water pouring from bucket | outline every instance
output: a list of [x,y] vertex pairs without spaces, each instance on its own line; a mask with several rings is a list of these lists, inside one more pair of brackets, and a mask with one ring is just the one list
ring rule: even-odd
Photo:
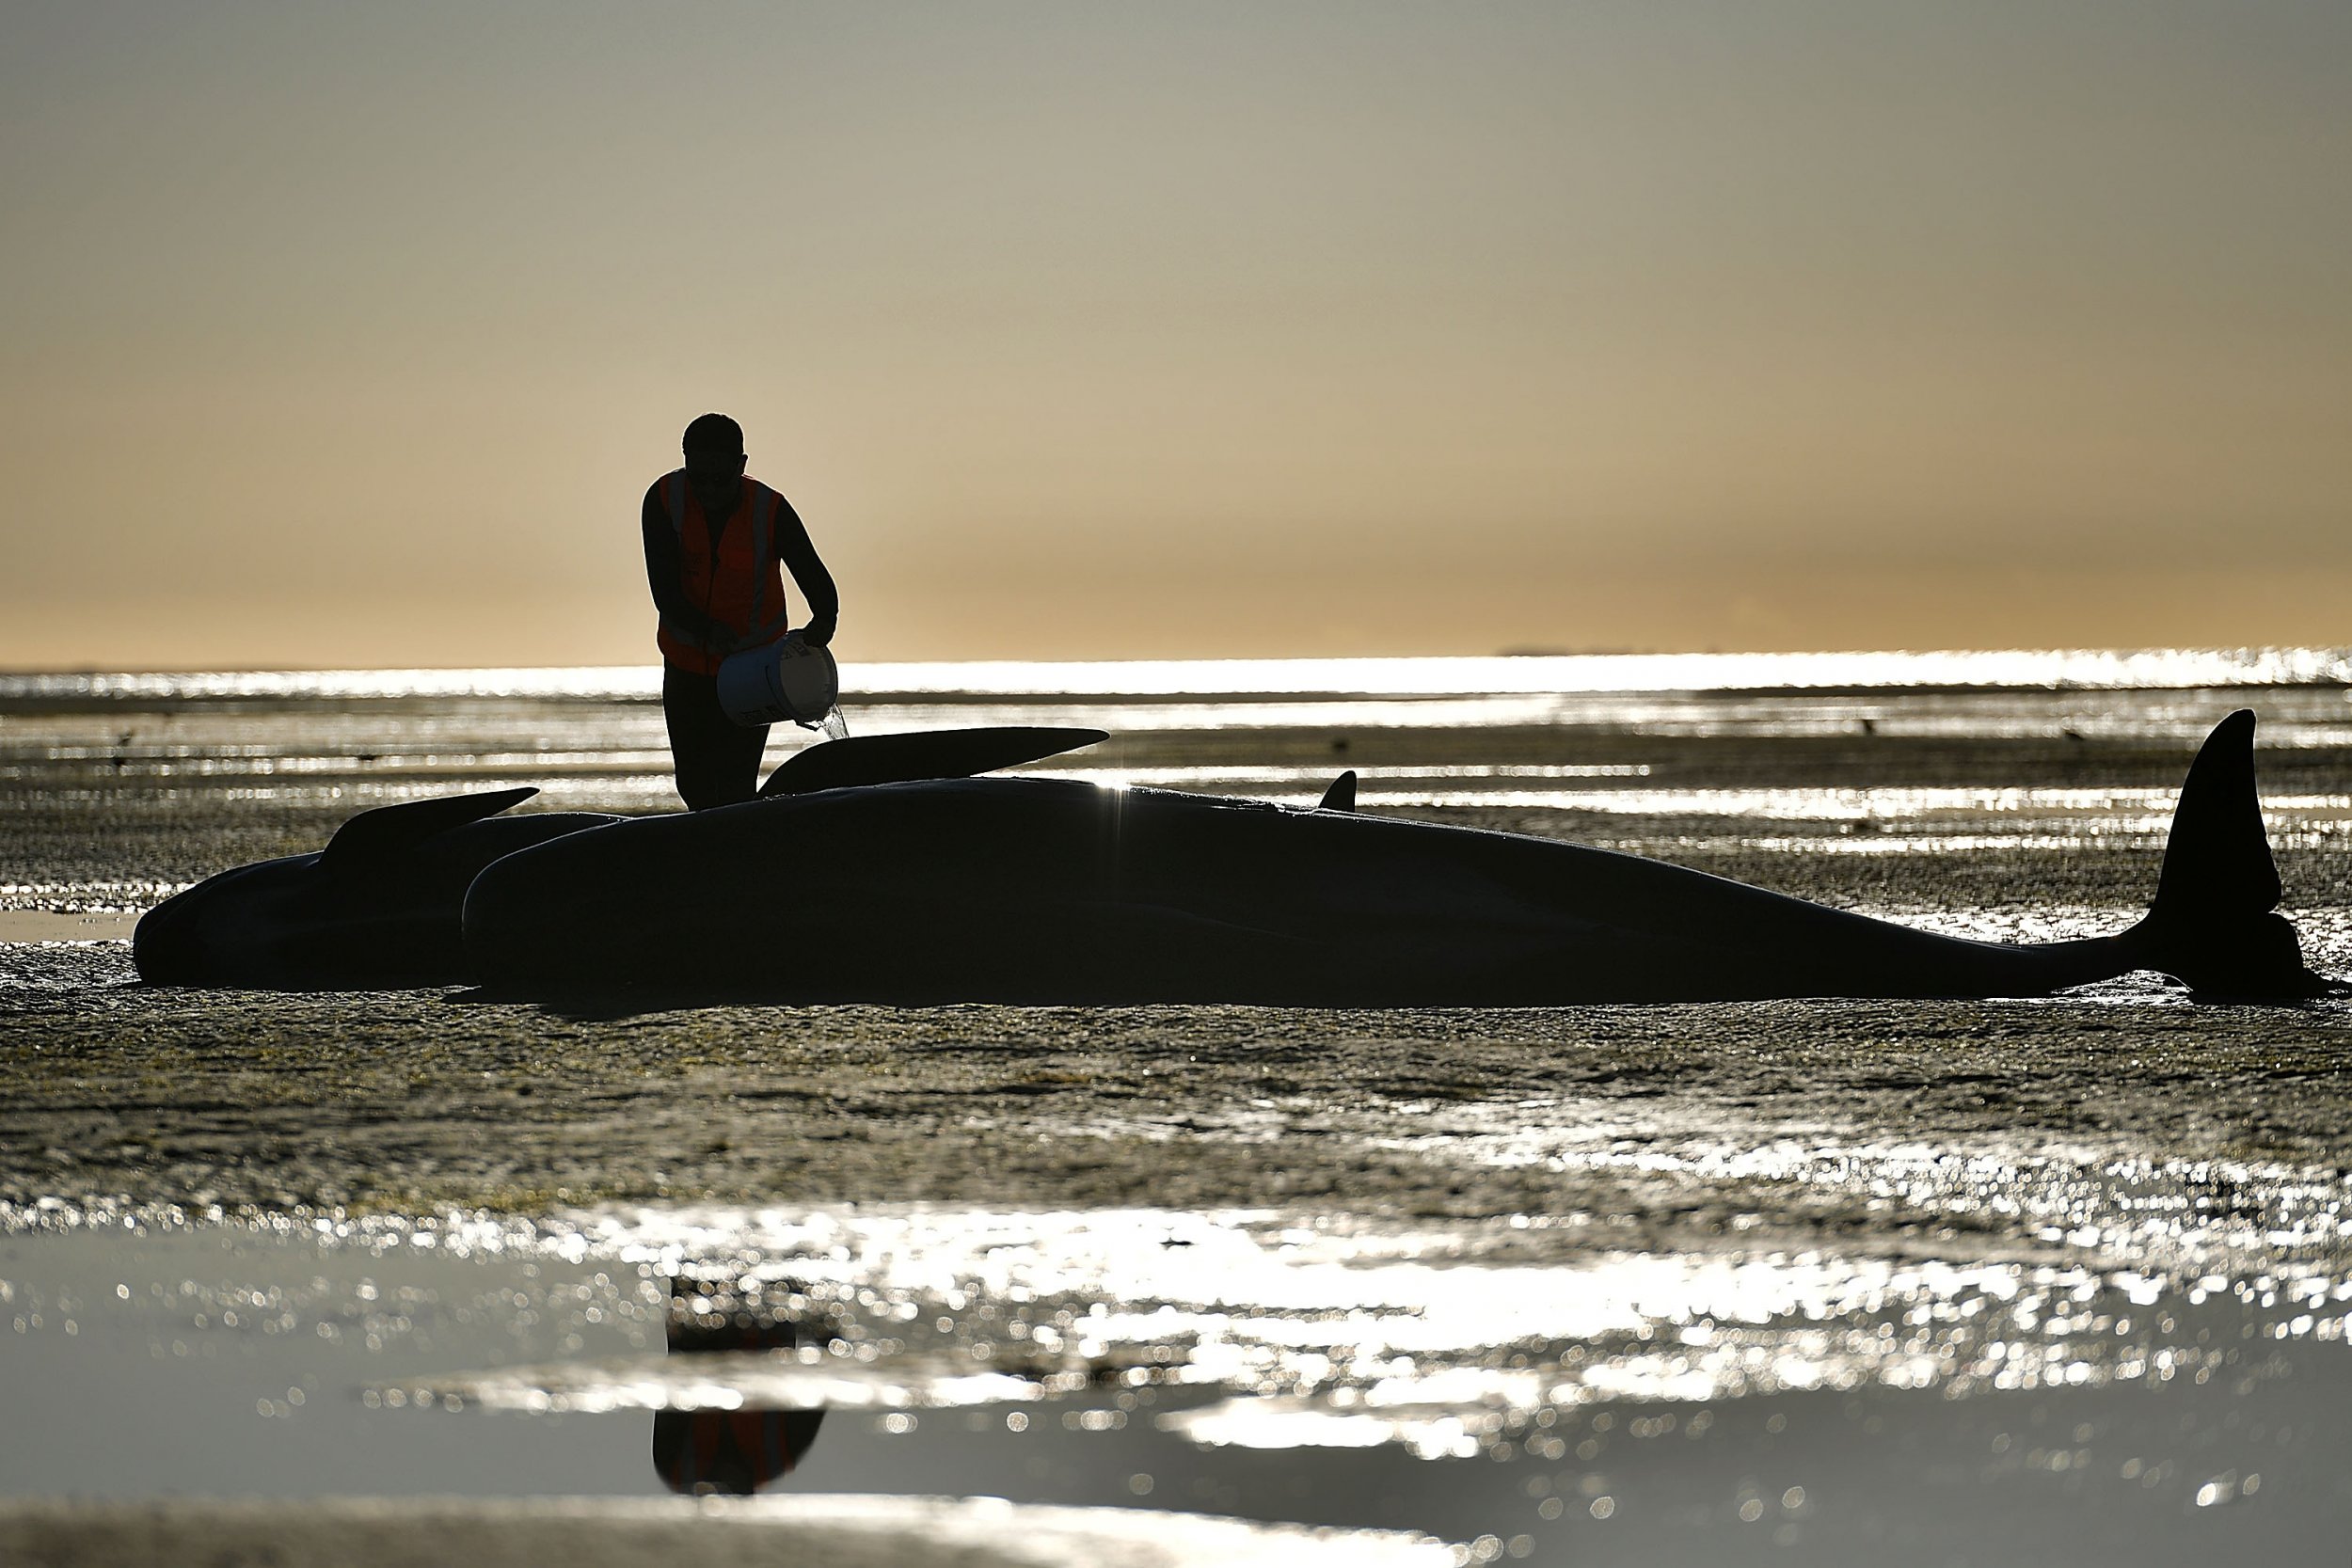
[[838,670],[828,649],[806,644],[797,631],[775,643],[732,655],[722,663],[717,675],[717,692],[722,707],[735,722],[748,727],[788,721],[803,728],[819,729],[834,739],[847,736],[847,727],[838,712]]

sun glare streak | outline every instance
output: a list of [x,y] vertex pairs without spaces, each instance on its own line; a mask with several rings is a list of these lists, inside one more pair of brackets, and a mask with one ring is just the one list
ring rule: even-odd
[[[2352,684],[2352,651],[2337,648],[2041,650],[1724,655],[1593,655],[1190,660],[843,663],[842,689],[880,699],[973,694],[1060,699],[1088,696],[1134,698],[1335,696],[1391,698],[1905,689],[2123,690]],[[142,673],[0,673],[0,700],[84,698],[547,698],[653,700],[659,696],[660,669],[648,665],[580,667]]]

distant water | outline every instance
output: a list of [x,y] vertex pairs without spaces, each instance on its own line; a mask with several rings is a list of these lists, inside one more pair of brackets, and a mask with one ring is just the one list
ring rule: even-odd
[[[1751,691],[1982,689],[2174,689],[2235,687],[2352,687],[2352,648],[2241,648],[2237,649],[2044,650],[1739,654],[1661,654],[1197,660],[887,662],[843,665],[843,689],[875,698],[1066,697],[1129,698],[1295,696],[1418,697]],[[579,667],[143,673],[0,673],[0,701],[90,699],[499,697],[620,700],[658,698],[660,672],[651,665]]]
[[[1422,741],[1343,757],[1391,803],[1441,803],[1473,790],[1487,804],[1593,808],[1592,792],[1695,783],[1654,774],[1647,756],[1572,743],[1575,736],[1753,740],[1856,736],[1955,741],[2037,738],[2191,740],[2230,706],[2257,705],[2267,748],[2352,745],[2352,649],[2175,649],[2165,650],[1600,656],[1098,662],[871,663],[844,665],[842,710],[856,734],[1004,723],[1091,724],[1120,738],[1107,764],[1123,782],[1288,796],[1321,784],[1328,740],[1422,732]],[[183,673],[0,673],[0,783],[64,789],[158,781],[250,787],[274,800],[310,781],[390,799],[404,788],[518,781],[589,790],[605,809],[644,809],[669,800],[657,668],[636,666]],[[816,736],[783,725],[771,736],[770,761]]]
[[[2185,752],[2220,715],[2242,705],[2261,712],[2267,806],[2281,850],[2329,848],[2352,801],[2334,756],[2352,748],[2352,650],[2290,648],[1073,662],[845,664],[842,709],[854,735],[990,724],[1084,724],[1110,731],[1110,742],[1045,765],[1096,782],[1311,801],[1341,768],[1356,769],[1365,809],[1451,814],[1450,819],[1564,836],[1681,861],[1799,850],[1838,858],[2160,847]],[[223,864],[308,843],[356,808],[457,790],[535,784],[542,807],[636,812],[675,808],[655,667],[0,674],[0,831],[15,822],[26,847],[0,885],[0,908],[76,911],[137,908]],[[152,847],[81,857],[74,841],[101,817],[124,832],[150,831]],[[782,725],[771,735],[769,765],[819,736]]]

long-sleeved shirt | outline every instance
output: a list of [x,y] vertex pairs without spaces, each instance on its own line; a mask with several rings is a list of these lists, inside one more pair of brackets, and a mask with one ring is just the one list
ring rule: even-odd
[[[682,549],[661,498],[662,480],[657,480],[646,491],[642,509],[642,531],[649,587],[662,620],[681,633],[700,640],[714,625],[684,592]],[[809,606],[808,640],[820,645],[832,639],[838,618],[838,595],[834,581],[816,552],[803,523],[787,499],[778,493],[777,514],[771,531],[775,555],[790,574]],[[722,629],[723,640],[734,635]]]

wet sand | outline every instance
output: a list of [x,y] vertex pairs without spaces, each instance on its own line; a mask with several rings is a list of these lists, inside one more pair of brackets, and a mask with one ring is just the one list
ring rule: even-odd
[[1252,1528],[1223,1520],[1065,1509],[1020,1508],[995,1500],[785,1498],[690,1508],[644,1504],[338,1503],[304,1506],[175,1502],[135,1509],[0,1504],[0,1554],[23,1568],[93,1568],[135,1561],[267,1562],[278,1568],[432,1568],[456,1561],[507,1568],[627,1568],[681,1555],[821,1561],[833,1568],[885,1567],[915,1560],[959,1568],[1201,1568],[1226,1564],[1426,1568],[1452,1560],[1441,1544],[1404,1535]]
[[[25,1206],[47,1196],[179,1205],[416,1212],[659,1202],[803,1205],[923,1202],[988,1207],[1331,1207],[1392,1219],[1599,1212],[1649,1245],[1691,1244],[1740,1226],[1792,1235],[1863,1226],[1887,1238],[1964,1223],[1983,1240],[2039,1246],[1988,1220],[1697,1162],[1632,1179],[1618,1168],[1639,1151],[1930,1148],[1949,1158],[2140,1160],[2173,1165],[2340,1166],[2352,1119],[2351,1018],[2335,1009],[2204,1008],[2158,994],[2040,1003],[1786,1003],[1654,1008],[1349,1013],[1247,1008],[711,1008],[599,1019],[443,992],[316,996],[150,990],[135,986],[122,945],[15,950],[0,1014],[0,1199]],[[1594,1169],[1480,1159],[1481,1140],[1604,1148],[1617,1159]]]

